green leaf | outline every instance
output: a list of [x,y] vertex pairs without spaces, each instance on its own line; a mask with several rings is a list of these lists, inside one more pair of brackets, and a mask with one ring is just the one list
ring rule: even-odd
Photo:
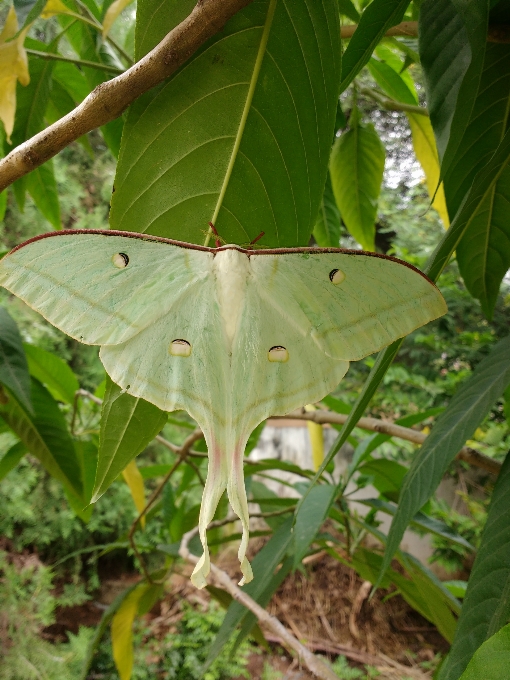
[[0,481],[13,469],[14,469],[27,452],[27,448],[23,442],[17,442],[6,452],[0,461]]
[[[510,666],[510,624],[503,628],[496,634],[487,640],[477,651],[460,679],[461,680],[502,680],[508,674],[508,670]],[[441,673],[440,678],[443,677]]]
[[167,422],[167,414],[152,404],[123,392],[120,388],[107,377],[107,385],[101,414],[100,437],[97,470],[92,502],[96,502],[133,458],[146,448]]
[[383,564],[383,569],[388,567],[410,520],[432,495],[451,462],[465,443],[467,439],[471,438],[478,426],[510,382],[510,335],[495,345],[490,354],[478,365],[470,378],[459,387],[444,413],[440,415],[425,442],[414,458],[401,490],[399,506],[389,534]]
[[[83,490],[83,496],[85,504],[89,504],[92,494],[96,471],[98,454],[97,445],[91,441],[85,440],[75,440],[74,443],[77,459],[80,467]],[[89,505],[85,512],[90,516],[93,510],[93,506]]]
[[313,541],[326,518],[336,492],[336,487],[331,485],[325,485],[315,486],[308,495],[297,514],[293,533],[294,537],[294,558],[293,565],[295,569],[306,554],[312,541]]
[[44,384],[54,398],[65,403],[73,404],[75,399],[75,394],[79,389],[79,384],[75,375],[67,363],[55,355],[34,345],[24,343],[24,348],[28,363],[28,369],[31,375]]
[[371,484],[382,494],[392,500],[397,500],[405,476],[408,470],[406,467],[392,460],[382,459],[377,459],[368,462],[358,468],[358,473],[371,477]]
[[[12,137],[14,148],[37,133],[44,128],[44,115],[49,101],[53,66],[53,61],[30,57],[29,61],[30,81],[29,86],[17,88],[17,105],[15,125]],[[25,190],[28,190],[37,206],[46,219],[57,229],[61,228],[60,215],[60,209],[52,162],[49,161],[19,180],[15,184],[19,193],[24,196]],[[48,46],[38,41],[27,39],[26,45],[44,51],[48,51]]]
[[369,71],[377,83],[386,94],[397,101],[412,105],[418,105],[418,100],[415,94],[410,89],[404,80],[391,66],[384,62],[371,58],[368,64]]
[[[269,580],[274,576],[274,571],[283,559],[292,540],[292,518],[288,518],[275,532],[270,540],[255,557],[252,562],[254,578],[243,590],[257,602],[263,597]],[[230,639],[236,627],[241,624],[249,612],[245,607],[237,602],[232,602],[228,609],[222,624],[212,645],[202,672],[206,670],[219,654],[225,645]]]
[[480,83],[487,40],[488,16],[488,0],[426,0],[422,3],[419,17],[420,51],[421,62],[425,77],[428,105],[444,176],[456,156],[461,140],[470,118]]
[[339,247],[341,227],[341,217],[333,193],[330,175],[328,174],[322,199],[319,208],[319,213],[313,231],[313,235],[318,246],[323,247]]
[[16,324],[4,307],[0,307],[0,383],[8,388],[25,409],[32,413],[30,376],[21,337]]
[[19,29],[23,29],[28,24],[35,20],[41,13],[47,1],[48,0],[13,0],[13,4],[18,21]]
[[[474,104],[471,121],[459,146],[457,154],[444,181],[449,212],[455,214],[464,195],[468,191],[474,176],[498,147],[508,127],[510,104],[510,46],[503,44],[488,44],[486,52],[482,78],[483,86]],[[491,319],[502,280],[510,266],[510,225],[508,219],[508,207],[510,200],[510,169],[507,165],[457,247],[457,259],[462,276],[470,293],[480,301],[485,315]]]
[[508,501],[510,490],[510,455],[507,455],[497,480],[492,496],[486,524],[484,528],[479,549],[470,576],[458,626],[451,650],[445,663],[441,670],[440,680],[457,680],[466,667],[474,652],[486,640],[496,633],[510,619],[510,507]]
[[389,28],[400,22],[409,4],[409,0],[373,0],[364,11],[359,22],[358,27],[350,41],[343,58],[340,91],[343,92],[349,85],[359,72],[368,62],[374,49]]
[[[337,0],[279,0],[257,0],[240,11],[167,82],[138,99],[129,110],[116,179],[110,222],[110,228],[149,233],[197,243],[203,242],[211,220],[222,238],[231,243],[248,243],[264,229],[263,246],[305,246],[314,227],[325,182],[337,108],[341,48]],[[136,59],[140,58],[191,11],[196,0],[147,1],[138,3]]]
[[82,498],[82,486],[81,471],[72,440],[67,428],[65,420],[57,404],[47,390],[37,380],[31,379],[31,398],[35,415],[30,416],[20,405],[13,395],[9,393],[7,403],[0,403],[0,415],[24,444],[30,453],[37,458],[49,473],[64,485],[66,489],[80,499]]
[[338,0],[338,8],[340,14],[346,16],[350,19],[355,23],[359,22],[360,16],[358,11],[351,0]]
[[344,133],[335,141],[331,155],[330,170],[333,192],[344,223],[351,234],[362,246],[365,250],[375,250],[375,222],[385,162],[385,149],[373,125],[356,124],[351,129]]

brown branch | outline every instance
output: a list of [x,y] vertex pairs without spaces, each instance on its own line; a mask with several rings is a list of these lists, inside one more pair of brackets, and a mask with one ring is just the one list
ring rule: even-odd
[[[211,563],[211,571],[217,583],[222,587],[238,602],[244,606],[255,615],[259,622],[277,638],[284,647],[297,653],[298,657],[314,675],[322,680],[338,680],[337,675],[319,658],[303,645],[282,624],[277,618],[272,616],[243,590],[232,582],[228,574]],[[183,536],[179,553],[184,560],[196,564],[200,559],[189,551],[188,545],[190,540],[196,533],[196,528]]]
[[128,106],[141,95],[173,74],[193,55],[200,46],[219,31],[234,14],[249,4],[253,0],[199,0],[191,14],[168,34],[155,48],[128,70],[117,77],[97,86],[78,107],[52,125],[17,147],[0,162],[0,192],[13,182],[39,166],[84,134],[119,117]]
[[[422,445],[428,436],[424,433],[386,421],[374,418],[366,417],[358,420],[357,424],[359,428],[392,436]],[[321,424],[343,424],[348,420],[348,415],[336,413],[324,410],[319,410],[313,412],[297,411],[285,416],[274,416],[273,419],[293,419],[311,421]],[[501,471],[501,463],[470,447],[463,447],[456,456],[458,459],[496,475]]]
[[[386,32],[384,37],[418,37],[418,21],[406,21],[392,27]],[[487,42],[506,43],[510,43],[510,25],[491,25],[488,30],[487,37]],[[357,24],[349,24],[341,27],[341,39],[348,39],[352,37],[358,26]]]

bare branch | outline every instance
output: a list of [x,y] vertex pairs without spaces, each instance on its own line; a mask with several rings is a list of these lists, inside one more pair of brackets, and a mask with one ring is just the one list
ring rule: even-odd
[[0,162],[0,192],[13,182],[41,165],[82,135],[115,119],[137,98],[176,72],[179,67],[187,61],[204,42],[217,33],[234,14],[249,4],[253,0],[198,0],[193,12],[167,35],[156,47],[132,67],[117,77],[97,86],[78,107],[58,121],[17,147]]
[[[418,21],[405,21],[392,27],[385,33],[385,37],[410,37],[414,38],[418,37]],[[506,43],[510,43],[510,25],[493,25],[488,28],[487,42]],[[357,24],[349,24],[341,27],[341,39],[348,39],[352,37],[357,28]]]
[[[221,586],[237,601],[253,613],[261,624],[281,641],[286,648],[297,653],[298,657],[314,675],[322,680],[338,680],[337,676],[324,662],[298,641],[290,632],[277,618],[272,616],[244,591],[232,582],[228,574],[211,563],[211,571],[217,583]],[[189,551],[188,545],[190,540],[196,533],[196,528],[183,536],[179,553],[182,558],[196,565],[199,559]]]
[[[427,434],[386,421],[367,417],[358,419],[357,427],[363,429],[389,435],[421,445],[425,442]],[[320,410],[312,412],[296,411],[284,416],[274,416],[273,419],[292,419],[312,421],[321,424],[344,424],[347,420],[347,415],[324,410]],[[463,447],[457,455],[457,459],[462,460],[474,466],[485,470],[496,475],[500,473],[501,463],[470,447]]]

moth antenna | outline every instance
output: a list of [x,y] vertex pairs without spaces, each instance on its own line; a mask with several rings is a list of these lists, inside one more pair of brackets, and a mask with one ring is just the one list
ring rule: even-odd
[[213,233],[217,238],[215,240],[215,244],[218,249],[221,245],[221,242],[219,238],[219,235],[213,223],[212,222],[208,222],[209,226],[211,229]]
[[257,243],[265,234],[265,233],[263,230],[258,236],[249,243],[249,245],[253,245]]

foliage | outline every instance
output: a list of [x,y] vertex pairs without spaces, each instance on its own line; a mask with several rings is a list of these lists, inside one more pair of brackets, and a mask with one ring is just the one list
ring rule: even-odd
[[[418,266],[437,282],[448,303],[448,315],[354,366],[326,406],[350,416],[317,475],[278,460],[244,465],[250,499],[265,515],[267,542],[258,557],[259,577],[247,591],[264,606],[287,573],[320,547],[368,580],[394,587],[454,644],[439,677],[457,680],[471,658],[476,666],[507,619],[507,587],[498,560],[508,564],[490,542],[508,529],[504,502],[507,462],[486,515],[486,501],[463,496],[469,517],[431,499],[444,472],[457,473],[452,460],[466,443],[501,461],[510,447],[510,405],[508,359],[510,233],[508,229],[510,138],[508,130],[509,46],[487,41],[487,29],[510,23],[505,2],[430,0],[296,1],[290,13],[284,0],[254,0],[198,51],[176,75],[136,101],[126,115],[81,139],[55,159],[19,180],[0,197],[0,252],[50,228],[105,228],[116,174],[110,225],[197,242],[205,241],[209,219],[226,240],[245,244],[265,230],[263,245],[304,245],[312,235],[318,245],[376,248]],[[177,461],[175,454],[153,440],[160,431],[176,448],[196,426],[184,413],[167,415],[106,383],[96,349],[69,340],[3,291],[0,296],[0,432],[2,511],[0,530],[18,552],[28,547],[50,561],[82,549],[95,556],[101,544],[132,554],[126,537],[136,509]],[[130,66],[188,14],[194,3],[138,1],[135,39],[134,9],[125,2],[16,0],[0,8],[0,81],[6,85],[0,98],[0,151],[7,152],[74,108],[94,87]],[[136,618],[133,678],[154,677],[161,669],[188,678],[207,659],[209,678],[227,677],[243,654],[226,661],[233,630],[241,627],[235,643],[244,650],[256,620],[242,608],[216,592],[228,609],[224,620],[214,607],[206,617],[188,609],[171,641],[147,641],[147,628]],[[181,537],[196,525],[206,461],[196,456],[181,463],[134,537],[150,571],[174,569]],[[50,574],[41,567],[19,572],[2,556],[3,587],[14,621],[9,633],[22,654],[46,669],[48,646],[36,636],[53,611]],[[431,535],[436,559],[451,567],[465,566],[480,547],[455,636],[454,631],[461,604],[428,570],[397,548],[407,526]],[[422,448],[382,435],[368,435],[356,425],[366,411],[431,433]],[[77,678],[92,635],[84,629],[57,652]],[[295,473],[294,499],[278,499],[256,472],[271,476],[283,468]],[[354,458],[342,478],[332,477],[334,452],[347,440],[354,446]],[[372,485],[366,518],[349,511],[348,493]],[[403,20],[420,22],[420,38],[384,38],[386,30]],[[116,678],[108,641],[102,642],[93,669]],[[359,25],[340,60],[339,13]],[[240,537],[228,526],[210,533],[216,549]],[[353,671],[341,657],[334,668],[339,677],[373,677],[373,670]],[[386,557],[362,544],[369,533],[390,546]],[[380,530],[381,512],[395,517],[389,539]],[[74,397],[78,386],[105,400],[102,409],[88,397]],[[11,647],[0,673],[15,678]],[[489,574],[492,598],[477,598],[487,585],[481,572]],[[165,649],[157,662],[147,662],[157,644]],[[75,556],[75,575],[89,557]],[[223,499],[216,517],[225,519],[228,507]],[[131,483],[133,495],[119,476],[123,471]],[[96,583],[91,559],[89,588]],[[389,565],[394,552],[401,567]],[[465,627],[479,633],[460,636]],[[201,442],[194,453],[206,453]]]

